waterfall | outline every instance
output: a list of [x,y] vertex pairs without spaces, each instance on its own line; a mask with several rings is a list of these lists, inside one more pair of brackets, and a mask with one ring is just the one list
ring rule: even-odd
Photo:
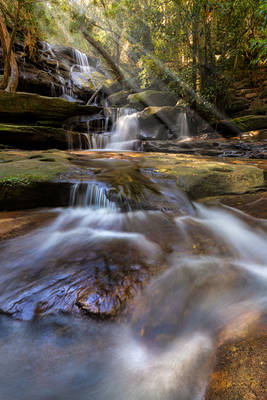
[[116,204],[108,199],[107,194],[107,189],[104,185],[93,183],[86,183],[80,182],[82,183],[75,183],[72,187],[70,198],[70,203],[71,207],[82,207],[105,208],[109,208],[114,210],[118,209],[117,208]]
[[186,111],[182,111],[179,115],[177,119],[177,137],[180,139],[185,139],[190,137],[190,131],[188,122],[187,113]]
[[139,144],[138,137],[140,132],[138,120],[136,110],[128,108],[126,109],[118,109],[117,115],[111,134],[111,141],[107,148],[113,149],[124,150],[136,150]]
[[76,64],[72,66],[70,73],[70,79],[76,86],[81,87],[83,82],[85,85],[88,81],[88,77],[90,81],[95,90],[97,86],[95,81],[94,81],[92,73],[96,71],[93,67],[89,65],[89,63],[88,58],[86,54],[76,49],[74,49],[74,57],[76,61]]
[[[53,60],[56,64],[55,72],[56,74],[57,79],[60,81],[61,85],[62,89],[64,85],[65,87],[65,82],[64,78],[60,75],[59,64],[59,60],[58,62],[57,57],[53,49],[53,46],[47,42],[43,41],[45,42],[42,42],[43,46],[43,50],[47,55],[48,60]],[[51,82],[50,87],[50,96],[53,97],[57,97],[58,95],[54,82]],[[62,94],[64,94],[64,89],[63,89],[62,90]]]
[[[138,150],[140,147],[138,138],[140,130],[139,129],[139,125],[136,110],[132,109],[105,109],[105,116],[97,115],[90,117],[81,117],[80,122],[87,128],[87,132],[81,133],[82,137],[86,139],[80,140],[80,149],[101,149],[112,150],[117,149],[122,150]],[[110,132],[109,130],[109,126],[112,125]]]

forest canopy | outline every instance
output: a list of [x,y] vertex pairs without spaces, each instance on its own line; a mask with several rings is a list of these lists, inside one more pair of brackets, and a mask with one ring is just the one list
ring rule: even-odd
[[34,60],[37,40],[42,39],[54,44],[63,44],[78,48],[83,51],[98,54],[100,49],[104,51],[128,79],[133,79],[140,87],[151,87],[158,81],[162,82],[175,92],[180,92],[189,87],[193,93],[198,94],[218,105],[227,101],[227,89],[234,76],[244,69],[263,68],[266,63],[266,18],[267,0],[261,0],[127,0],[52,0],[48,1],[36,0],[0,0],[0,9],[11,35],[22,38],[27,55]]

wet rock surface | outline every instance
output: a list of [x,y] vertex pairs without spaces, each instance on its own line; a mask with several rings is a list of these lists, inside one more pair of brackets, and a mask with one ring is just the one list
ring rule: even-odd
[[[157,213],[148,216],[136,214],[122,215],[102,210],[96,211],[84,209],[71,210],[67,209],[60,212],[54,223],[20,238],[12,239],[14,243],[2,241],[1,250],[3,257],[1,263],[7,274],[2,284],[6,288],[0,299],[0,308],[2,312],[20,319],[30,319],[56,312],[81,313],[101,318],[113,318],[119,316],[124,309],[129,306],[131,300],[147,281],[164,266],[164,257],[159,250],[164,246],[165,238],[160,239],[155,229],[163,221],[163,230],[165,217]],[[175,237],[175,226],[166,224],[166,233],[169,232],[169,247],[171,234]],[[9,270],[14,254],[18,261],[17,267],[21,271]],[[28,260],[27,251],[31,247],[31,256]],[[42,262],[39,257],[40,250],[43,252]],[[144,236],[143,225],[148,225]],[[13,254],[7,250],[11,244]],[[128,224],[131,219],[134,224]],[[68,219],[71,215],[72,222]],[[121,252],[122,247],[126,252]],[[80,225],[82,218],[84,222]],[[40,239],[42,243],[40,248]]]
[[227,141],[218,139],[197,139],[192,140],[179,141],[175,140],[161,141],[157,140],[153,141],[148,140],[143,142],[143,147],[144,151],[150,152],[177,153],[197,155],[220,157],[240,157],[258,159],[267,159],[267,145],[266,140],[244,140],[231,140]]
[[191,199],[230,194],[241,194],[264,189],[265,185],[263,166],[259,163],[253,162],[251,164],[228,162],[186,155],[145,153],[77,152],[70,153],[52,150],[44,152],[30,152],[10,150],[0,152],[2,164],[0,178],[1,190],[1,209],[18,209],[45,206],[67,206],[70,197],[71,185],[76,183],[104,185],[107,198],[123,210],[136,209],[173,210],[183,206],[187,207],[187,202],[181,190],[187,193]]
[[133,94],[130,94],[127,99],[128,104],[132,107],[138,110],[142,110],[146,107],[151,106],[174,106],[177,102],[177,96],[169,92],[163,91],[149,90]]
[[212,374],[205,398],[207,400],[226,400],[224,399],[234,400],[238,398],[256,400],[264,400],[266,396],[265,387],[266,389],[266,366],[267,338],[266,329],[267,327],[266,322],[259,325],[255,325],[253,329],[241,338],[229,339],[217,349],[215,367]]

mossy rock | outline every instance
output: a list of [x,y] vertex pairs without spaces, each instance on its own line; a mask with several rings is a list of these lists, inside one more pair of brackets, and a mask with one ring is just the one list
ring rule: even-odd
[[258,130],[267,128],[267,115],[248,115],[250,116],[245,116],[240,118],[236,118],[230,121],[233,125],[235,125],[243,132]]
[[68,204],[70,189],[70,184],[60,179],[70,170],[71,165],[68,159],[69,154],[55,150],[47,152],[30,152],[15,150],[0,152],[1,169],[0,170],[0,210],[14,210],[46,206],[62,206]]
[[107,81],[106,79],[104,83],[103,81],[103,85],[102,89],[104,93],[108,96],[116,92],[118,92],[122,90],[122,85],[117,81],[112,79],[108,79]]
[[0,124],[0,143],[3,144],[23,149],[49,149],[53,148],[64,149],[68,149],[70,138],[74,148],[79,148],[80,141],[79,140],[79,134],[59,128],[42,126],[15,125],[7,124]]
[[193,156],[170,154],[162,154],[164,155],[146,153],[146,164],[152,168],[168,177],[175,177],[178,186],[186,192],[190,198],[195,200],[206,197],[213,196],[217,196],[229,194],[242,194],[256,191],[265,188],[264,170],[254,166],[243,164],[233,164],[216,161],[207,160]]
[[26,121],[30,120],[39,121],[45,120],[43,121],[51,120],[62,121],[74,115],[91,115],[99,112],[101,108],[93,106],[87,106],[78,104],[74,102],[70,102],[61,98],[54,98],[42,96],[36,94],[19,92],[13,93],[2,91],[0,91],[0,118],[4,121],[8,121],[12,122],[17,121]]
[[131,91],[127,90],[121,90],[121,91],[111,94],[108,98],[108,102],[111,106],[116,107],[120,107],[124,106],[127,102],[127,99],[128,97],[131,93]]
[[169,92],[152,90],[148,90],[146,91],[145,91],[129,95],[128,98],[128,102],[130,106],[138,110],[142,110],[148,106],[155,106],[159,107],[166,106],[175,106],[177,102],[177,96]]
[[88,85],[89,83],[89,88],[93,91],[95,91],[97,87],[98,88],[104,85],[107,80],[107,77],[103,74],[101,72],[95,71],[94,72],[93,71],[89,77],[87,73],[87,75],[89,78]]
[[221,121],[217,126],[217,131],[225,137],[230,137],[239,136],[243,132],[254,131],[263,129],[267,128],[267,115],[248,115],[243,117],[232,119],[228,121]]

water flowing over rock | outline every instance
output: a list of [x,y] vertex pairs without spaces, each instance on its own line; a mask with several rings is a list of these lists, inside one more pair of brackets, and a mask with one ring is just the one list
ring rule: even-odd
[[79,207],[77,206],[87,207],[106,208],[117,209],[116,204],[108,199],[107,195],[108,189],[103,185],[92,183],[75,183],[71,191],[70,202],[71,207]]
[[[212,371],[216,342],[232,324],[252,310],[257,314],[266,309],[266,225],[264,221],[252,218],[233,209],[209,208],[194,203],[195,210],[192,215],[175,216],[154,212],[131,212],[122,214],[109,208],[96,209],[76,207],[56,211],[60,214],[46,226],[26,235],[1,244],[1,286],[0,307],[2,311],[17,318],[34,319],[29,325],[0,316],[2,351],[5,368],[1,368],[0,394],[4,391],[13,394],[14,367],[20,359],[27,360],[28,369],[15,369],[16,381],[31,382],[20,398],[32,400],[40,388],[48,395],[63,399],[72,389],[73,380],[79,376],[79,384],[75,386],[75,395],[84,400],[91,396],[96,400],[126,398],[135,400],[158,399],[204,399],[209,377]],[[79,319],[79,314],[96,317],[113,318],[131,305],[134,311],[130,320],[118,325],[103,321]],[[32,380],[36,362],[42,358],[42,369],[38,371],[38,380]],[[66,345],[71,356],[66,365]],[[145,282],[149,283],[144,291],[140,291]],[[56,374],[51,374],[51,363]],[[77,315],[70,318],[69,312]],[[38,349],[32,343],[38,343]]]

